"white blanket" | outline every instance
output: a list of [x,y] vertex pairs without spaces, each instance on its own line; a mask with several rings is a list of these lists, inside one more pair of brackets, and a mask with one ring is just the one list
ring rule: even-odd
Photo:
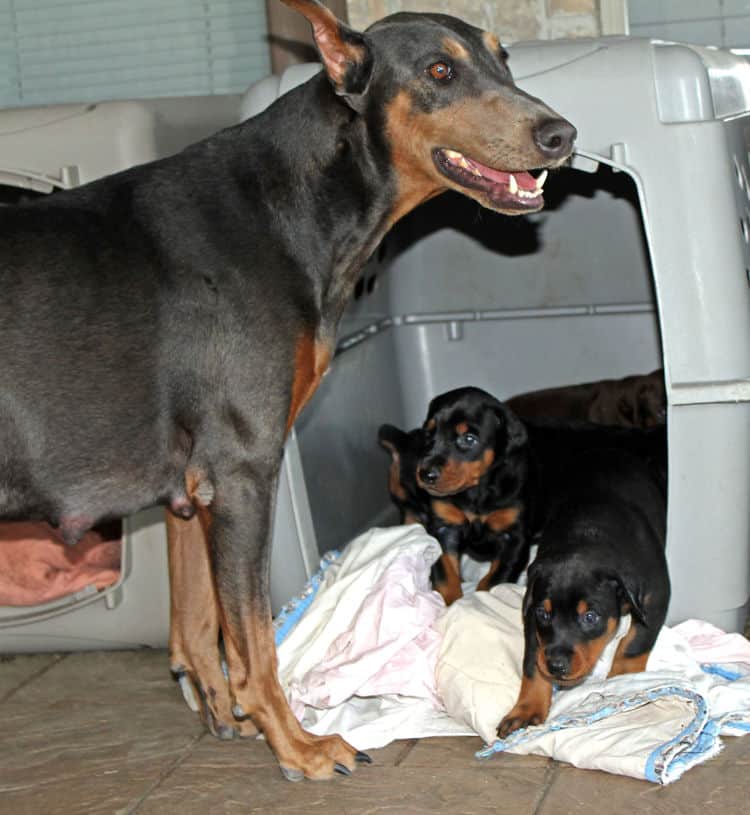
[[[514,733],[503,742],[494,741],[497,724],[515,703],[519,689],[523,644],[521,614],[522,586],[501,585],[488,592],[469,594],[446,610],[441,597],[429,587],[430,566],[440,554],[439,544],[418,525],[371,530],[350,543],[342,554],[324,557],[321,571],[276,620],[280,678],[293,710],[306,728],[317,734],[338,732],[358,749],[378,748],[398,738],[479,734],[489,746],[477,754],[484,759],[500,751],[542,754],[586,768],[600,769],[666,784],[677,778],[687,769],[719,752],[723,734],[740,735],[750,731],[750,642],[698,624],[691,629],[696,649],[694,654],[684,630],[663,628],[644,673],[605,680],[618,640],[628,630],[629,618],[623,619],[616,639],[608,646],[586,684],[555,694],[549,718],[543,725]],[[733,664],[707,664],[713,654]]]

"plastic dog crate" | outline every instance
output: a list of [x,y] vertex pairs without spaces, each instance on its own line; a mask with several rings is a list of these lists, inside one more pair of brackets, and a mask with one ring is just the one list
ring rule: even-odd
[[[276,516],[271,580],[274,609],[297,591],[317,565],[318,553],[341,546],[362,529],[395,520],[386,489],[388,460],[375,438],[383,421],[410,428],[422,422],[428,401],[440,391],[466,384],[482,386],[503,398],[527,390],[650,371],[663,365],[668,402],[669,466],[668,553],[673,585],[670,622],[697,616],[733,631],[744,625],[750,593],[750,243],[750,65],[726,52],[647,40],[608,38],[515,45],[510,60],[517,83],[569,118],[580,131],[573,167],[556,173],[546,184],[547,207],[539,214],[516,219],[492,214],[457,194],[444,195],[411,214],[391,232],[365,270],[340,330],[339,354],[287,445]],[[125,565],[120,583],[107,592],[31,609],[0,609],[0,651],[166,644],[169,625],[164,526],[160,510],[150,510],[125,521]],[[0,114],[0,167],[33,168],[60,177],[59,167],[80,165],[94,131],[99,145],[109,138],[89,128],[80,142],[68,134],[52,151],[53,132],[14,142],[15,154],[7,150],[9,113]],[[242,116],[252,115],[319,68],[300,65],[255,84],[241,102]],[[159,115],[157,106],[138,108],[149,149],[127,151],[97,174],[174,150],[158,148]],[[214,112],[215,129],[223,125],[225,110]],[[95,176],[78,170],[81,182]]]

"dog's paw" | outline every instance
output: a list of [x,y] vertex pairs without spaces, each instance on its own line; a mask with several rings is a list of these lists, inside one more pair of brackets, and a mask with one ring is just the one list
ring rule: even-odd
[[503,740],[516,731],[532,726],[541,724],[546,720],[547,712],[537,709],[533,709],[530,705],[520,704],[513,708],[501,721],[497,729],[497,737]]

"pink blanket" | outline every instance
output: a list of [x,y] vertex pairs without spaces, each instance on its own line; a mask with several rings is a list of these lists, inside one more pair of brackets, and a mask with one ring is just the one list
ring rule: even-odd
[[100,590],[112,585],[119,579],[121,559],[120,524],[111,524],[89,532],[74,547],[66,546],[55,529],[44,522],[2,522],[0,526],[0,606],[26,606],[42,604],[74,593],[91,585]]

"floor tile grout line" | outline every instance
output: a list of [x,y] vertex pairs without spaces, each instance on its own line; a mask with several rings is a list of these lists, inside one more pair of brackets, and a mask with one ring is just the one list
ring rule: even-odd
[[393,765],[395,767],[399,767],[412,751],[417,744],[419,739],[410,739],[404,746],[399,753],[396,758]]
[[203,739],[206,734],[205,731],[200,733],[189,742],[175,759],[144,793],[136,803],[124,810],[124,815],[135,815],[141,807],[147,800],[175,771],[189,756],[197,744]]
[[16,686],[8,691],[4,696],[0,697],[0,706],[8,701],[18,692],[62,662],[70,655],[68,654],[57,654],[52,656],[51,662],[34,673],[27,677]]
[[531,811],[531,815],[539,815],[547,796],[557,776],[559,767],[558,763],[551,759],[549,759],[548,767],[546,768],[541,790],[535,802]]

